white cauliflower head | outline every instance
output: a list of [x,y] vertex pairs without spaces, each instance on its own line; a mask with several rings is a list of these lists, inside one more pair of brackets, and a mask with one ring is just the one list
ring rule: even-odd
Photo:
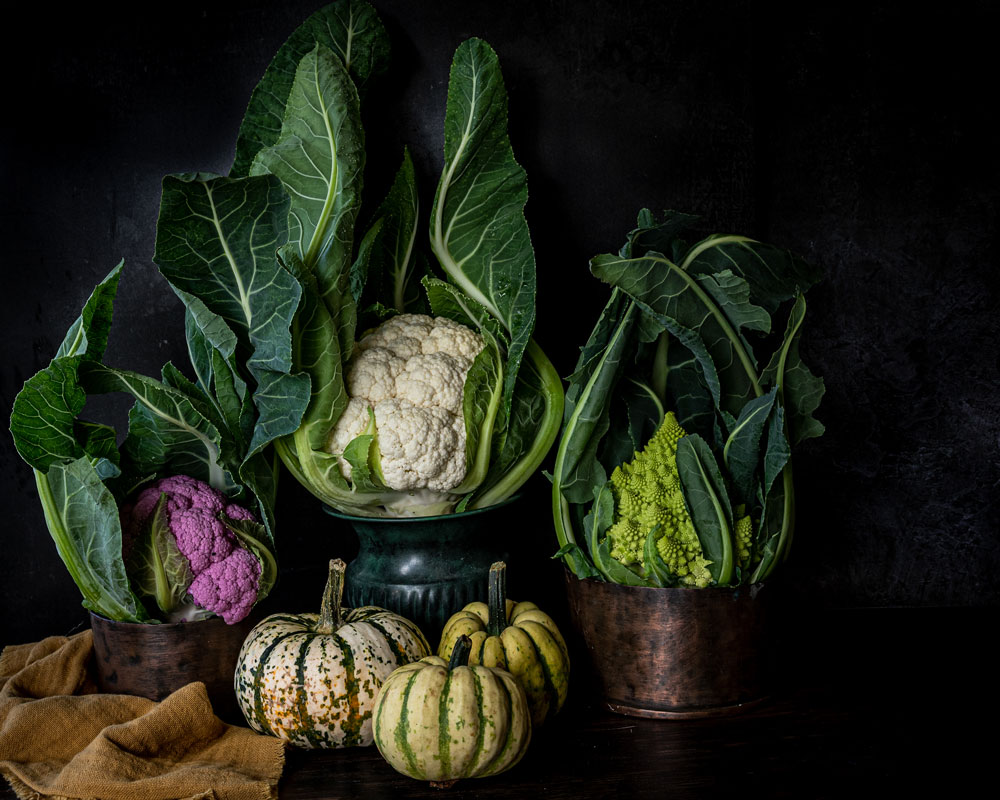
[[[424,488],[444,492],[459,486],[466,474],[466,435],[462,405],[465,380],[472,363],[485,344],[479,333],[449,319],[416,314],[402,314],[391,318],[362,337],[347,368],[346,383],[350,401],[331,435],[327,450],[338,455],[369,426],[369,410],[373,410],[381,457],[382,476],[390,489],[404,491]],[[351,465],[342,458],[339,462],[344,476],[350,478]]]

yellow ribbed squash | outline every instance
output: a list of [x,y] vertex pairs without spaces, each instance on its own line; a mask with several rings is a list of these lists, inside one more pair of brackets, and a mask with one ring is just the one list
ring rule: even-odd
[[450,785],[460,778],[484,777],[497,774],[514,766],[526,752],[531,738],[530,712],[524,691],[510,673],[503,670],[467,663],[471,646],[470,637],[460,636],[448,662],[437,656],[430,656],[395,670],[384,683],[374,705],[374,736],[376,747],[389,764],[404,775],[420,780],[427,780],[439,788]]
[[555,623],[533,603],[525,601],[516,604],[506,598],[506,563],[497,561],[489,568],[488,603],[478,602],[470,603],[451,617],[445,625],[437,652],[441,658],[450,653],[461,636],[468,635],[473,643],[469,663],[501,668],[510,672],[525,690],[531,710],[532,722],[536,727],[556,713],[564,703],[568,692],[570,664],[567,646]]
[[385,679],[398,667],[431,654],[426,638],[415,623],[388,610],[371,606],[352,609],[341,609],[345,563],[340,558],[331,562],[320,613],[271,614],[252,629],[241,649],[235,673],[235,690],[239,705],[250,727],[260,733],[273,735],[306,749],[370,745],[373,739],[372,716],[375,698]]

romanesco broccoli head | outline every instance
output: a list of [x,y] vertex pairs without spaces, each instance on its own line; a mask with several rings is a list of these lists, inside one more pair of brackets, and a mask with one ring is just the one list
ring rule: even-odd
[[644,447],[631,461],[616,468],[611,476],[612,492],[616,502],[615,522],[608,532],[611,542],[611,556],[625,564],[645,569],[644,548],[647,536],[654,527],[659,526],[656,541],[657,550],[668,568],[684,585],[703,587],[712,581],[699,539],[685,504],[676,464],[676,446],[685,433],[672,412],[668,412],[660,426]]

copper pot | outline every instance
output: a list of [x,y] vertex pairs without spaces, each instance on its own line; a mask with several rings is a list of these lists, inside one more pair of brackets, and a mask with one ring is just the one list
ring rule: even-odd
[[566,579],[570,614],[578,636],[582,639],[593,674],[608,706],[615,712],[635,716],[673,718],[727,715],[758,703],[766,696],[770,650],[767,625],[767,592],[758,587],[706,589],[629,587],[590,579],[580,580],[567,570]]

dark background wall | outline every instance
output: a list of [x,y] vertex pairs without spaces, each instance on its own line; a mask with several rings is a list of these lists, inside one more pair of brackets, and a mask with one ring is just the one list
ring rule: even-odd
[[[785,582],[807,607],[997,605],[1000,413],[996,336],[998,169],[995,130],[986,125],[998,14],[992,4],[957,1],[928,14],[898,12],[886,3],[797,3],[792,10],[747,2],[399,2],[375,0],[394,43],[393,67],[375,90],[366,121],[371,192],[383,192],[405,142],[413,147],[428,206],[441,162],[442,124],[451,54],[472,35],[488,39],[500,56],[510,95],[511,136],[516,154],[528,172],[531,196],[527,209],[539,267],[538,338],[562,374],[568,374],[607,293],[587,270],[589,256],[617,249],[642,206],[701,214],[706,232],[739,232],[791,248],[822,267],[828,277],[811,293],[803,355],[826,380],[825,437],[808,443],[798,456],[799,532]],[[108,362],[155,375],[164,361],[185,362],[181,307],[151,263],[161,177],[182,170],[227,171],[244,105],[274,51],[319,2],[281,2],[178,2],[104,11],[99,4],[56,13],[39,4],[8,38],[4,67],[8,120],[0,129],[0,216],[3,272],[0,395],[6,412],[24,380],[45,365],[95,283],[122,258],[126,260]],[[79,598],[46,533],[29,472],[5,435],[0,446],[4,518],[0,559],[0,645],[68,631],[86,624]],[[352,554],[353,536],[328,519],[290,478],[282,486],[279,504],[281,583],[273,599],[290,611],[312,607],[326,558]],[[529,560],[533,597],[557,603],[561,581],[543,477],[529,483],[522,524],[509,533]],[[126,406],[115,400],[94,407],[121,423]]]

